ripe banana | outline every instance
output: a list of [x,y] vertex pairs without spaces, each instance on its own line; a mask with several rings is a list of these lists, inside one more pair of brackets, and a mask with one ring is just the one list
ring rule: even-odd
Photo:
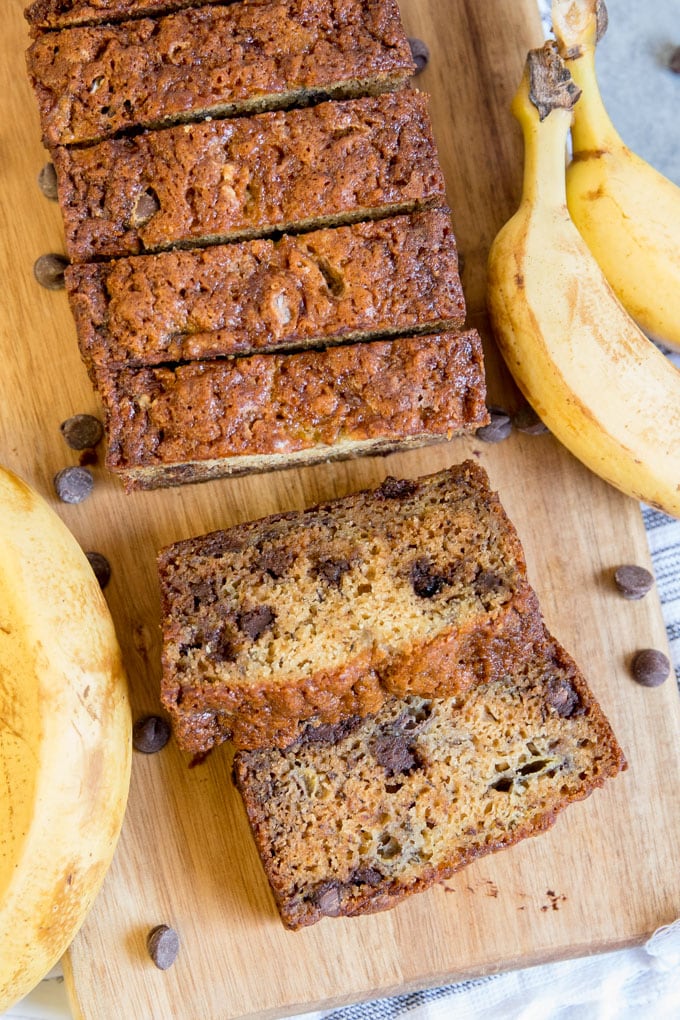
[[126,806],[131,764],[131,722],[125,673],[109,609],[88,561],[71,533],[48,504],[16,475],[0,467],[0,1014],[35,987],[65,951],[88,911],[106,873],[116,845]]
[[494,239],[489,255],[487,289],[490,320],[501,352],[522,393],[555,436],[588,467],[618,489],[680,518],[680,373],[642,332],[619,302],[568,214],[565,190],[565,147],[571,120],[571,108],[578,92],[557,52],[555,43],[547,42],[542,49],[530,51],[512,110],[523,130],[525,153],[523,193],[519,208]]
[[680,188],[627,148],[612,124],[601,97],[595,69],[598,16],[606,13],[603,0],[552,0],[553,27],[560,53],[582,94],[575,108],[571,131],[573,156],[567,171],[567,203],[572,218],[621,302],[649,336],[680,350]]

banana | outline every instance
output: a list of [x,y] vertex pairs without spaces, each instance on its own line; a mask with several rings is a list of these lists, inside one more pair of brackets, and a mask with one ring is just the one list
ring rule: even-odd
[[126,677],[109,609],[88,561],[74,537],[42,497],[9,470],[0,470],[0,1014],[29,992],[58,961],[84,919],[105,876],[119,836],[127,801],[131,760],[131,720]]
[[517,212],[501,229],[491,245],[488,264],[487,297],[490,320],[499,348],[520,390],[558,440],[595,473],[625,493],[680,518],[680,373],[641,331],[619,302],[568,214],[565,187],[565,154],[573,104],[579,95],[552,41],[530,52],[512,110],[523,130],[525,153],[523,192]]
[[648,335],[680,351],[680,188],[629,149],[614,128],[603,102],[596,77],[595,54],[597,39],[606,24],[606,10],[603,0],[552,0],[553,27],[560,53],[582,95],[575,108],[571,131],[573,156],[567,170],[567,203],[572,218],[620,301]]

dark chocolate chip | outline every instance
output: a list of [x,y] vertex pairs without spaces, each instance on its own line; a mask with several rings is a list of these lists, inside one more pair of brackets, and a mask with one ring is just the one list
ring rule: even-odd
[[274,579],[279,579],[287,572],[294,558],[294,551],[279,546],[266,549],[262,551],[258,559],[258,565],[261,570],[269,575]]
[[91,495],[94,485],[94,480],[90,471],[86,468],[73,466],[62,469],[54,476],[54,486],[59,499],[66,503],[75,504],[80,503]]
[[489,410],[490,421],[487,425],[481,426],[476,430],[476,437],[483,441],[490,443],[496,443],[504,440],[508,438],[513,430],[512,421],[507,412],[499,408],[491,407],[487,410]]
[[172,928],[166,925],[158,925],[150,931],[147,937],[147,949],[154,964],[161,970],[169,969],[175,963],[179,950],[179,938],[177,932]]
[[635,654],[632,661],[632,674],[636,682],[646,687],[657,687],[664,683],[670,674],[670,661],[664,653],[656,649],[642,649]]
[[546,425],[542,421],[532,407],[525,405],[512,416],[512,423],[515,429],[526,434],[533,435],[547,434],[549,431]]
[[166,746],[171,736],[171,728],[167,721],[160,716],[152,715],[147,715],[138,719],[133,726],[133,745],[136,750],[146,754],[156,753]]
[[561,718],[569,718],[578,712],[581,706],[580,698],[578,693],[568,680],[554,678],[549,680],[546,686],[546,700]]
[[132,222],[133,226],[138,227],[143,225],[149,221],[155,213],[159,211],[160,207],[160,203],[157,195],[153,188],[148,188],[139,196],[132,215]]
[[322,914],[328,916],[338,916],[341,912],[341,898],[339,888],[337,882],[329,881],[320,885],[313,894],[312,899],[315,904]]
[[643,598],[651,589],[654,583],[653,575],[646,569],[637,565],[628,564],[617,567],[614,573],[614,581],[620,593],[628,600],[635,600]]
[[411,567],[410,578],[414,591],[419,597],[430,598],[434,596],[440,592],[447,580],[444,577],[434,572],[432,565],[427,557],[422,557],[415,561]]
[[349,879],[349,883],[353,885],[367,885],[374,887],[380,884],[383,880],[383,874],[377,869],[371,866],[367,867],[355,869],[352,873]]
[[302,746],[318,744],[333,744],[338,743],[359,726],[361,720],[359,716],[354,715],[345,717],[337,723],[325,723],[314,726],[307,726],[303,732],[298,742],[298,746]]
[[376,491],[376,495],[386,499],[399,499],[406,498],[412,495],[416,492],[418,486],[416,481],[409,479],[398,479],[388,475]]
[[474,584],[474,589],[477,595],[485,595],[497,590],[502,586],[502,581],[499,575],[493,572],[487,571],[482,571],[475,577]]
[[351,565],[347,559],[336,559],[338,560],[330,559],[319,560],[314,567],[314,573],[328,584],[339,588],[341,583],[342,576],[349,570]]
[[94,448],[101,440],[103,436],[103,426],[99,419],[92,415],[82,413],[71,416],[60,424],[60,430],[68,446],[76,450],[85,450]]
[[111,568],[108,559],[101,553],[94,551],[87,551],[85,554],[91,566],[101,588],[105,589],[109,582],[111,577]]
[[420,74],[425,68],[429,62],[430,56],[429,48],[423,40],[416,38],[409,38],[408,40],[413,60],[416,66],[415,75]]
[[55,168],[53,162],[47,162],[40,171],[38,177],[38,185],[43,195],[54,202],[58,199],[57,177]]
[[65,285],[64,272],[69,263],[68,259],[64,256],[57,253],[49,253],[39,257],[34,264],[33,270],[36,281],[42,286],[51,290],[56,290],[63,289]]
[[671,71],[676,74],[680,74],[680,46],[676,46],[670,54],[668,61],[668,66]]
[[238,620],[239,629],[254,641],[261,636],[264,631],[271,627],[276,617],[274,612],[270,606],[264,605],[255,607],[240,614]]
[[399,774],[408,774],[421,764],[417,755],[403,735],[390,733],[377,736],[372,744],[371,750],[374,757],[380,766],[384,768],[387,776],[393,776]]

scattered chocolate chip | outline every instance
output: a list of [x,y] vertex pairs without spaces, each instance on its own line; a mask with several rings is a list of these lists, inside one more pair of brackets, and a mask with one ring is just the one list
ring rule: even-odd
[[410,577],[411,583],[415,592],[419,597],[430,598],[439,593],[443,587],[446,579],[442,576],[435,573],[429,560],[427,557],[421,557],[413,563],[410,572]]
[[371,866],[367,867],[355,869],[352,873],[348,881],[353,885],[367,885],[374,887],[380,884],[383,880],[383,874],[377,869]]
[[322,744],[332,745],[339,742],[350,733],[357,728],[361,721],[360,716],[355,715],[345,717],[336,723],[325,723],[314,726],[306,726],[297,743],[301,747],[309,745]]
[[274,612],[270,606],[262,605],[240,614],[238,620],[239,629],[254,641],[272,625],[276,617]]
[[65,285],[64,272],[69,263],[65,256],[55,253],[49,253],[39,257],[34,264],[33,270],[35,278],[40,285],[51,290],[56,290],[63,289]]
[[351,565],[347,559],[327,559],[319,560],[313,568],[315,575],[323,580],[328,584],[340,588],[342,577],[349,570]]
[[273,579],[277,579],[283,576],[288,570],[294,558],[294,552],[281,546],[264,549],[258,559],[258,566],[264,572],[269,574]]
[[670,674],[670,661],[664,653],[656,649],[642,649],[635,654],[632,661],[632,674],[636,682],[646,687],[657,687],[664,683]]
[[111,575],[111,570],[110,563],[104,555],[95,551],[89,551],[85,554],[94,572],[101,589],[104,589],[110,581]]
[[512,431],[512,421],[509,415],[504,410],[494,407],[488,407],[490,419],[489,424],[479,427],[476,431],[476,437],[485,442],[492,443],[496,443],[504,440],[508,438]]
[[526,434],[533,435],[547,434],[549,431],[546,425],[542,421],[532,407],[525,405],[512,417],[512,424],[517,430]]
[[339,916],[341,909],[341,900],[340,893],[337,882],[330,881],[321,884],[315,891],[312,897],[313,901],[322,914],[328,916]]
[[147,949],[154,964],[161,970],[166,970],[174,964],[179,951],[179,938],[177,932],[167,925],[159,925],[152,929],[147,936]]
[[497,591],[502,585],[502,578],[497,574],[490,571],[480,571],[474,579],[474,588],[475,592],[478,596],[487,595],[494,591]]
[[82,413],[71,416],[60,424],[60,430],[68,446],[76,450],[84,450],[94,448],[101,440],[103,436],[103,426],[99,419],[92,415]]
[[572,685],[567,680],[561,679],[550,679],[546,686],[546,701],[557,713],[561,718],[569,718],[575,714],[581,708],[581,701],[578,693]]
[[643,598],[651,589],[654,583],[653,575],[646,569],[639,566],[626,564],[618,567],[614,573],[614,581],[620,593],[628,600],[635,600]]
[[376,491],[376,494],[386,499],[397,499],[406,498],[414,494],[417,489],[417,482],[410,479],[398,479],[391,476],[387,476]]
[[415,76],[420,74],[425,68],[429,62],[430,56],[429,48],[423,40],[416,38],[409,38],[408,40],[411,51],[412,57],[416,66]]
[[62,469],[54,476],[54,486],[59,499],[66,503],[75,504],[82,502],[91,494],[94,484],[93,477],[89,469],[75,466]]
[[391,733],[386,733],[376,737],[372,744],[371,750],[374,757],[389,777],[400,774],[410,774],[420,763],[417,754],[403,735]]
[[147,715],[138,719],[133,726],[133,745],[136,750],[146,754],[156,753],[166,746],[171,736],[171,728],[167,721],[160,716],[152,715]]
[[149,188],[139,196],[132,214],[132,224],[135,228],[141,226],[148,222],[155,213],[159,211],[160,207],[160,203],[157,195],[153,188]]
[[58,200],[57,177],[56,172],[53,162],[48,162],[43,166],[38,175],[38,186],[45,197],[53,201]]
[[676,46],[671,53],[668,60],[668,66],[671,71],[676,74],[680,74],[680,46]]

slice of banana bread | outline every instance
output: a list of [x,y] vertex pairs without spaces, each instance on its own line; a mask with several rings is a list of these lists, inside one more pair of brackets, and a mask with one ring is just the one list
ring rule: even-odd
[[528,661],[503,676],[449,699],[427,700],[413,696],[386,702],[376,715],[365,720],[349,719],[332,726],[311,727],[290,748],[241,751],[234,758],[234,779],[242,795],[254,838],[284,925],[292,930],[315,922],[324,916],[349,916],[385,909],[455,873],[473,860],[547,830],[569,804],[582,799],[626,767],[625,759],[609,724],[577,666],[556,640],[546,634]]
[[81,354],[94,381],[101,370],[197,360],[275,349],[302,347],[420,331],[431,332],[464,326],[465,304],[458,269],[457,251],[448,210],[442,209],[283,237],[276,241],[265,239],[199,249],[125,258],[113,262],[71,266],[66,269],[66,285],[75,321]]
[[176,738],[182,748],[199,753],[230,737],[240,747],[284,746],[296,738],[305,721],[337,723],[347,716],[370,714],[389,694],[452,695],[474,684],[501,677],[524,661],[544,629],[537,599],[527,580],[522,546],[482,468],[468,461],[420,480],[387,478],[380,487],[312,508],[266,518],[172,545],[160,552],[158,562],[162,599],[163,670],[162,699],[173,720]]
[[122,479],[127,488],[153,488],[248,472],[270,470],[433,442],[471,431],[487,420],[481,341],[475,331],[459,335],[451,333],[370,342],[288,354],[267,354],[167,367],[128,369],[98,378],[98,388],[105,408],[108,441],[107,466]]
[[58,147],[53,153],[68,255],[75,262],[262,236],[278,231],[311,229],[445,204],[445,188],[424,95],[412,89],[353,100],[324,102],[314,107],[183,125],[104,142],[85,148]]
[[[107,22],[113,23],[139,17],[157,15],[179,10],[189,7],[214,3],[224,4],[225,0],[33,0],[24,11],[24,15],[34,35],[42,31]],[[251,4],[257,0],[248,0]]]
[[43,140],[48,147],[96,142],[134,128],[155,128],[208,116],[227,116],[306,103],[322,98],[358,96],[401,87],[415,70],[409,45],[395,0],[272,0],[265,2],[198,6],[155,19],[144,18],[119,24],[67,29],[38,36],[27,50],[28,73],[38,103]]

